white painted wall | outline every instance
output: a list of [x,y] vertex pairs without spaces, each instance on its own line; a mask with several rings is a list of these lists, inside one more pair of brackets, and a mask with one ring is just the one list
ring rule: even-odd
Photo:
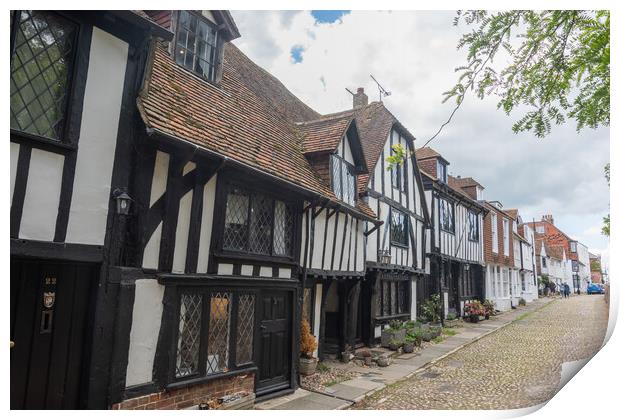
[[64,156],[38,149],[32,149],[31,157],[22,214],[19,237],[25,239],[47,241],[52,241],[54,237],[60,197],[62,176],[64,160]]
[[138,279],[135,284],[135,295],[130,336],[126,382],[126,387],[152,382],[153,365],[160,328],[163,306],[162,302],[165,286],[158,284],[157,279]]
[[199,249],[197,267],[197,273],[206,273],[208,266],[212,229],[216,187],[217,183],[217,173],[209,180],[205,186],[203,196],[203,205],[201,227],[200,232]]
[[187,248],[190,225],[191,208],[193,193],[191,190],[180,199],[177,226],[175,234],[175,243],[173,255],[173,260],[172,273],[184,273],[187,253]]
[[128,44],[108,33],[94,26],[92,36],[88,73],[85,91],[74,184],[67,230],[66,242],[101,245],[104,243],[115,151],[128,53]]

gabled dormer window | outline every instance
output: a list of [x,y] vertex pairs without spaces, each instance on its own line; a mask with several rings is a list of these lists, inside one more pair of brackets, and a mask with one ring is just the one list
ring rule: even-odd
[[354,166],[337,154],[333,154],[331,157],[331,178],[332,190],[337,197],[348,204],[354,206],[356,197],[356,178]]
[[444,183],[447,183],[447,171],[446,164],[438,160],[437,161],[437,179]]
[[215,80],[218,62],[218,50],[220,42],[218,38],[218,31],[214,24],[205,17],[193,12],[185,11],[180,11],[178,15],[178,20],[176,30],[175,45],[175,49],[174,53],[176,62],[191,71],[211,82]]

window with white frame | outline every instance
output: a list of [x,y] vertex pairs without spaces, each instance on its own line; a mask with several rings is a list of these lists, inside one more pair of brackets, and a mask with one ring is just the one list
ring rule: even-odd
[[437,177],[441,182],[446,183],[447,183],[447,171],[446,164],[442,162],[439,160],[437,160]]
[[510,245],[509,242],[510,231],[509,222],[507,219],[503,219],[503,239],[504,255],[507,256],[509,255],[509,249]]
[[492,241],[492,250],[494,253],[498,253],[498,237],[497,220],[497,216],[495,213],[491,213],[491,219]]
[[217,65],[218,53],[218,34],[217,29],[214,24],[207,19],[195,13],[182,10],[179,15],[175,40],[175,59],[177,63],[206,79],[214,82]]
[[574,253],[577,252],[577,246],[576,242],[572,241],[570,243],[570,251]]
[[537,225],[535,229],[536,231],[536,233],[543,234],[545,233],[545,226],[543,225]]

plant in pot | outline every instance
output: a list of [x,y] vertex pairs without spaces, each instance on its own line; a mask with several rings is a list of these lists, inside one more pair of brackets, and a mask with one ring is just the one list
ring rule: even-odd
[[519,306],[526,306],[526,302],[524,298],[521,297],[519,300]]
[[485,312],[484,306],[477,300],[473,300],[473,301],[466,303],[464,307],[465,316],[470,322],[475,323],[479,322],[480,316],[484,316]]
[[446,317],[444,321],[444,326],[450,328],[457,326],[459,322],[457,315],[453,312],[449,312]]
[[311,333],[310,326],[307,320],[303,319],[301,324],[300,347],[300,351],[301,355],[300,360],[300,374],[307,376],[315,373],[317,365],[317,359],[312,356],[317,347],[317,340]]
[[398,320],[391,320],[389,326],[389,327],[384,329],[381,334],[381,343],[382,347],[390,347],[390,341],[402,342],[406,334],[406,330],[402,321]]
[[496,314],[495,307],[494,303],[491,301],[487,299],[485,299],[482,305],[483,305],[485,311],[484,315],[485,319],[489,319],[491,315],[492,316]]
[[412,334],[408,334],[405,338],[405,340],[403,344],[403,352],[406,353],[413,353],[415,347],[417,342],[417,338],[416,336]]
[[397,351],[400,347],[402,343],[401,341],[397,341],[396,339],[392,339],[389,343],[388,348],[393,351]]
[[442,327],[434,326],[433,325],[430,329],[431,334],[433,339],[438,337],[441,335],[442,331]]
[[441,298],[439,294],[433,294],[430,299],[427,300],[423,303],[421,308],[423,316],[433,325],[441,324]]

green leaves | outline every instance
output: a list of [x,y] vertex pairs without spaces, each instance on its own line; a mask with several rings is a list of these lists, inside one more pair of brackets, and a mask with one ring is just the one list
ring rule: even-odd
[[[516,108],[523,106],[526,110],[524,115],[512,125],[515,132],[531,131],[540,138],[549,134],[553,126],[565,123],[568,118],[577,121],[577,130],[609,125],[610,95],[609,91],[610,71],[610,40],[609,35],[610,11],[581,11],[567,10],[486,12],[486,11],[458,11],[454,21],[455,26],[463,22],[473,29],[462,36],[456,48],[467,48],[467,63],[455,70],[460,75],[454,87],[444,93],[444,102],[454,98],[457,108],[461,104],[468,90],[472,90],[481,99],[490,95],[499,96],[498,107],[509,116]],[[501,68],[492,67],[493,59],[500,53],[508,58],[508,64]]]
[[392,154],[386,158],[387,164],[387,170],[392,170],[396,166],[403,164],[404,160],[407,158],[405,149],[403,145],[399,144],[394,144],[392,147]]

